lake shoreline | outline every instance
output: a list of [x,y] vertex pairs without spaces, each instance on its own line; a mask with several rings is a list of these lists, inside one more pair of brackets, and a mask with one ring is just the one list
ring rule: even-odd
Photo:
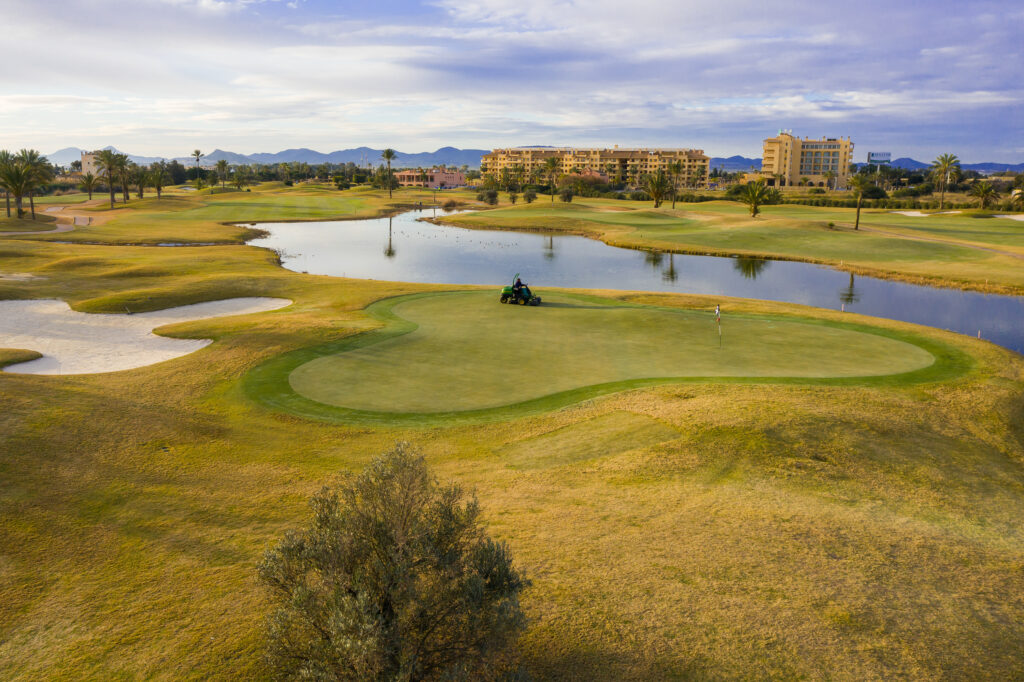
[[495,230],[528,233],[537,233],[586,237],[613,247],[655,253],[703,256],[729,258],[754,258],[773,261],[798,262],[824,266],[850,274],[937,288],[1010,296],[1024,296],[1024,287],[996,284],[982,284],[974,282],[907,274],[894,271],[847,264],[845,262],[755,251],[676,247],[656,248],[619,241],[605,234],[598,234],[585,230],[571,229],[516,227],[493,225],[482,226],[450,222],[442,218],[423,217],[419,220],[437,225],[475,230]]

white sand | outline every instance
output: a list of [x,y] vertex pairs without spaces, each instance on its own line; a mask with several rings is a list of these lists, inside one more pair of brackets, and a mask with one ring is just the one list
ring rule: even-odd
[[920,211],[912,210],[914,211],[890,211],[893,213],[911,217],[926,217],[930,215],[957,214],[962,212],[958,210],[937,212],[933,213],[924,213]]
[[291,304],[290,299],[251,297],[207,302],[139,314],[89,314],[72,311],[66,302],[58,300],[0,300],[0,347],[34,350],[43,354],[42,358],[9,366],[3,370],[14,373],[59,375],[109,372],[141,367],[183,356],[208,345],[210,340],[176,339],[154,335],[151,330],[165,325],[213,317],[248,314],[278,309]]
[[1012,219],[1010,220],[1020,221],[1024,222],[1024,214],[1004,214],[1002,215],[995,215],[994,217],[999,218]]
[[17,281],[29,281],[39,279],[46,279],[46,277],[37,275],[30,273],[0,273],[0,280]]

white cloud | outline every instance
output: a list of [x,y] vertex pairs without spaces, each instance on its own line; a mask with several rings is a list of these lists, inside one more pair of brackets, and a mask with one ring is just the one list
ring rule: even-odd
[[[970,130],[992,150],[1013,149],[1024,132],[1023,95],[1012,67],[1024,59],[1018,31],[1024,15],[998,12],[993,2],[925,8],[867,0],[856,8],[799,1],[786,14],[755,0],[724,0],[713,5],[655,0],[518,0],[438,0],[430,17],[411,12],[373,15],[372,6],[337,5],[334,14],[317,13],[296,0],[109,0],[110,10],[99,14],[90,0],[66,0],[60,14],[29,0],[7,0],[13,25],[0,45],[0,57],[19,65],[0,74],[0,147],[31,144],[46,149],[93,140],[148,154],[178,154],[185,145],[236,146],[235,151],[265,151],[288,146],[342,147],[370,143],[421,149],[433,144],[478,145],[527,142],[675,143],[708,147],[726,140],[730,150],[756,154],[762,136],[780,127],[826,128],[833,134],[863,133],[877,126],[925,144],[925,135],[954,137]],[[74,47],[73,64],[65,51],[34,49],[41,41]],[[966,40],[963,25],[975,32]]]

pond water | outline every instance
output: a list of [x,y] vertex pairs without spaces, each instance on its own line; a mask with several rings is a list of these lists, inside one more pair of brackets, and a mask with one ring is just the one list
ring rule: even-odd
[[1024,354],[1024,297],[994,295],[923,286],[859,276],[813,264],[759,259],[679,255],[618,248],[584,237],[521,232],[472,230],[431,224],[417,219],[434,215],[430,210],[408,212],[391,218],[345,221],[259,224],[271,234],[249,244],[279,250],[285,268],[299,272],[367,279],[429,283],[500,285],[510,283],[516,272],[542,295],[544,287],[593,288],[707,294],[782,301],[853,312],[922,324],[980,337]]

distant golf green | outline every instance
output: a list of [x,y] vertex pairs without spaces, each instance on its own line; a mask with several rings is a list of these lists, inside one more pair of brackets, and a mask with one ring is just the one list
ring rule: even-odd
[[842,327],[763,317],[723,316],[721,345],[713,313],[615,304],[566,296],[545,298],[545,304],[538,308],[500,305],[494,292],[462,292],[411,297],[390,305],[390,315],[412,331],[382,335],[381,340],[317,358],[295,367],[288,378],[293,391],[310,400],[359,412],[430,413],[481,410],[519,403],[587,387],[656,378],[717,377],[827,378],[889,375],[914,371],[931,365],[936,359],[923,348],[895,339]]

